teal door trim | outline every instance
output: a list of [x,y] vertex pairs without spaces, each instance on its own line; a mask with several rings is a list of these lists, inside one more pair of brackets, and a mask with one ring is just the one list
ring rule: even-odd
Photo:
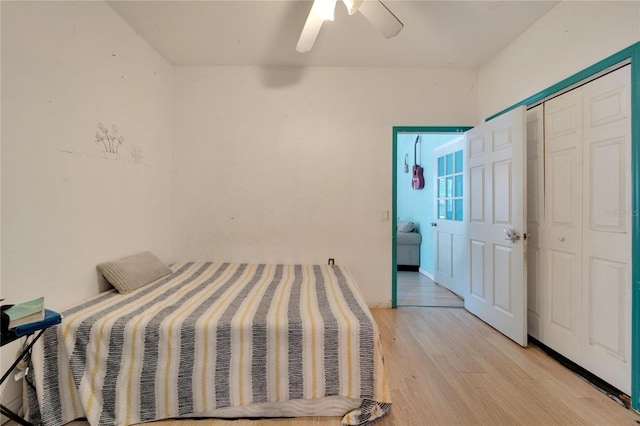
[[488,121],[504,113],[520,106],[533,106],[552,96],[560,93],[614,67],[627,63],[631,63],[631,113],[632,117],[631,142],[631,182],[632,204],[630,213],[632,225],[632,293],[632,337],[631,360],[636,361],[631,364],[632,373],[631,382],[631,406],[636,411],[640,411],[640,119],[640,41],[618,52],[542,91],[486,119]]
[[392,156],[392,218],[391,222],[392,230],[392,308],[397,308],[397,229],[397,162],[398,134],[403,133],[433,133],[437,134],[450,133],[462,133],[472,128],[465,126],[454,127],[430,126],[393,126],[393,133]]

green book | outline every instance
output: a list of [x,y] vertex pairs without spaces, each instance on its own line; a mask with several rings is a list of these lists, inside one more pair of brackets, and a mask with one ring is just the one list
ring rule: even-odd
[[3,312],[9,317],[9,329],[17,327],[17,326],[42,321],[44,318],[44,297],[40,297],[40,298],[14,305]]

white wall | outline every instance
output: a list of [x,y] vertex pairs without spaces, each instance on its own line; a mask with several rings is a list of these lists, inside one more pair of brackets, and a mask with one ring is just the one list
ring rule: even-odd
[[[2,150],[1,181],[2,235],[1,294],[6,303],[15,303],[44,295],[47,307],[61,311],[98,293],[97,263],[149,248],[165,260],[170,260],[170,205],[172,94],[172,68],[103,2],[2,2],[2,65],[1,136]],[[107,160],[95,138],[99,121],[109,128],[114,123],[126,139],[116,160]],[[2,370],[10,365],[17,350],[17,343],[2,348]],[[20,391],[13,385],[3,389],[2,402],[11,405]],[[134,146],[143,151],[142,162],[136,163],[130,155]]]
[[478,122],[553,85],[558,82],[639,41],[640,41],[640,1],[564,1],[554,8],[502,51],[478,70]]
[[172,225],[174,255],[176,259],[297,263],[325,263],[330,256],[351,268],[370,306],[391,306],[391,222],[382,220],[383,212],[391,212],[392,178],[392,127],[402,125],[468,125],[475,117],[475,71],[379,68],[325,68],[179,67],[175,69],[173,219]]

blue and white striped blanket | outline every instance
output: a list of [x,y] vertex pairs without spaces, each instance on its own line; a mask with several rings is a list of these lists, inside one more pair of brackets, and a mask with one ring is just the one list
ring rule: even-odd
[[214,410],[229,407],[250,407],[267,403],[301,402],[332,397],[361,401],[360,407],[344,415],[343,424],[365,424],[383,417],[390,408],[390,397],[384,368],[378,329],[348,269],[340,266],[240,264],[188,262],[171,265],[173,273],[128,294],[109,291],[63,313],[63,323],[47,331],[34,348],[30,376],[35,386],[29,398],[29,410],[32,421],[58,426],[77,418],[86,417],[91,425],[123,425],[167,418],[214,415]]

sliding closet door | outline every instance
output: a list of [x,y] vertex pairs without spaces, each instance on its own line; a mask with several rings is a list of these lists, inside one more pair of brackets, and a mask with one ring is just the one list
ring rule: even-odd
[[581,310],[582,290],[582,270],[581,266],[582,250],[582,105],[581,90],[577,89],[555,98],[545,103],[545,226],[544,239],[546,244],[545,257],[545,281],[543,311],[544,343],[570,359],[576,360],[580,359],[582,326]]
[[527,111],[527,134],[526,138],[527,154],[527,307],[527,320],[528,334],[540,341],[542,299],[542,259],[544,212],[544,147],[543,104]]
[[628,394],[631,390],[631,235],[631,156],[630,65],[583,86],[584,107],[583,164],[583,280],[582,319],[584,333],[582,347],[584,367]]
[[631,154],[630,65],[619,69],[545,103],[545,188],[544,277],[541,341],[627,394],[631,391],[631,220],[633,213],[631,203]]

